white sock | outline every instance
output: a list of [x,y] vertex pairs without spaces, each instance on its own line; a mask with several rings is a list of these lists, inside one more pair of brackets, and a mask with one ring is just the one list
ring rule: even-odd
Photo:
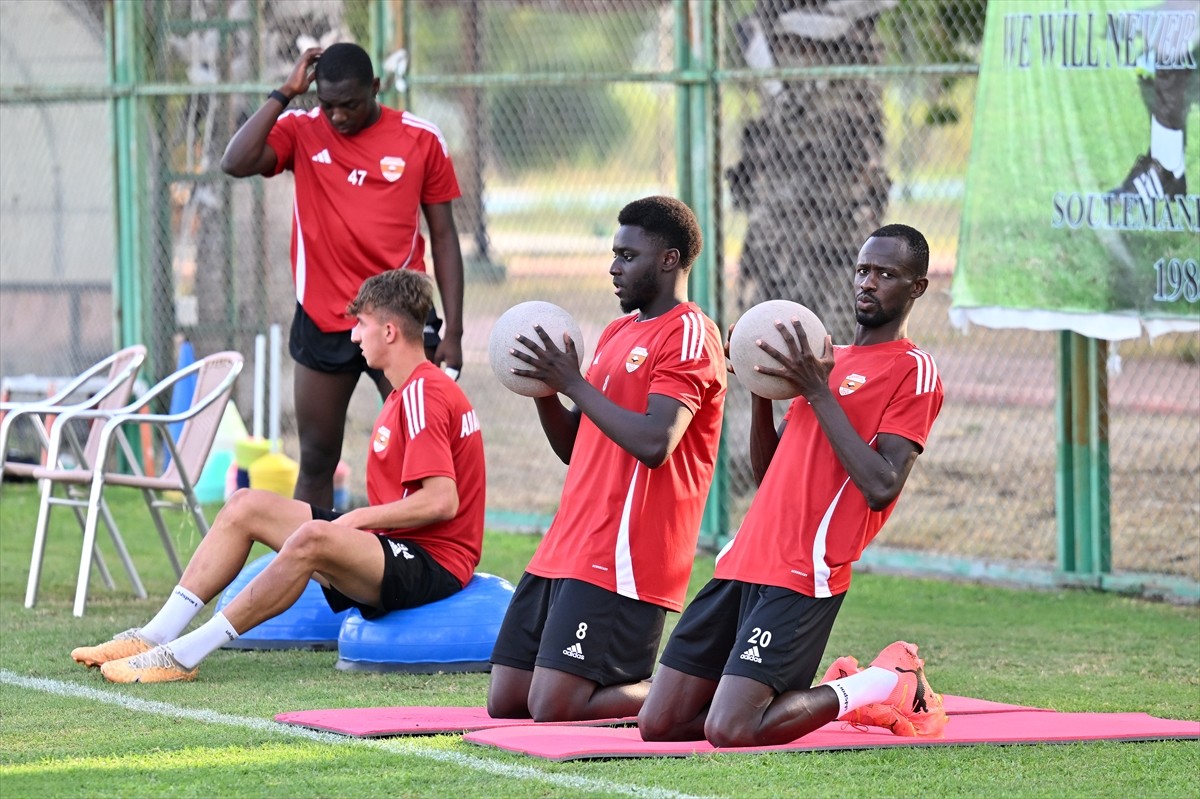
[[189,669],[193,668],[206,657],[226,643],[238,639],[238,634],[226,619],[223,613],[217,613],[207,622],[195,630],[180,638],[171,642],[169,646],[172,654],[180,664]]
[[1167,170],[1179,178],[1184,172],[1184,130],[1177,130],[1165,127],[1156,118],[1152,116],[1151,128],[1150,155],[1156,160]]
[[140,629],[139,634],[144,638],[156,644],[161,644],[176,639],[205,605],[196,595],[180,585],[177,585],[157,615],[148,623]]
[[839,718],[852,710],[870,704],[882,702],[887,699],[899,680],[899,675],[895,672],[877,667],[870,667],[855,674],[822,684],[834,689],[838,696],[840,704]]

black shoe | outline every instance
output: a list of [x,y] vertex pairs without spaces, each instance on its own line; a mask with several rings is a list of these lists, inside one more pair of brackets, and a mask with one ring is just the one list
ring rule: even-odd
[[1148,154],[1139,155],[1123,183],[1108,193],[1118,195],[1139,195],[1143,201],[1187,194],[1186,174],[1177,177]]

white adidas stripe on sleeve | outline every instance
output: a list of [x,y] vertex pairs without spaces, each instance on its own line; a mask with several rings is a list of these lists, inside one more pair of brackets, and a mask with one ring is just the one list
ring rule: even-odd
[[684,333],[681,348],[681,361],[698,359],[703,352],[704,326],[702,316],[695,312],[689,312],[681,317],[684,329]]
[[403,113],[402,120],[404,124],[419,128],[431,133],[436,136],[441,146],[444,155],[448,155],[448,145],[439,127],[431,121],[423,119],[405,111]]
[[425,378],[419,378],[404,389],[402,396],[408,432],[410,441],[426,428],[424,388]]
[[917,367],[916,395],[919,395],[933,391],[936,387],[938,378],[937,368],[932,356],[919,349],[913,349],[907,352],[916,361]]

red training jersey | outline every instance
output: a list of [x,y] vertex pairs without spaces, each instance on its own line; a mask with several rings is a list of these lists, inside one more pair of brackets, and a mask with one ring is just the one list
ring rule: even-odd
[[[870,510],[861,491],[853,484],[805,398],[799,397],[791,402],[785,417],[787,425],[764,478],[736,535],[718,556],[714,577],[784,587],[812,597],[829,597],[849,590],[852,564],[874,538],[895,508],[895,501],[881,511]],[[943,389],[933,358],[906,339],[874,345],[837,347],[829,385],[856,432],[874,447],[879,433],[900,435],[923,447],[943,403]]]
[[480,561],[484,520],[486,476],[483,442],[477,415],[462,389],[436,366],[427,362],[418,365],[406,382],[389,394],[376,421],[367,458],[366,475],[368,502],[374,506],[401,500],[424,478],[443,476],[454,479],[459,499],[459,510],[453,519],[424,526],[374,531],[381,536],[414,541],[465,585]]
[[635,314],[616,319],[603,331],[585,378],[618,406],[645,413],[651,393],[672,397],[695,414],[677,447],[664,465],[651,470],[606,436],[586,415],[581,418],[558,511],[526,571],[543,577],[579,579],[625,596],[677,611],[681,609],[695,553],[701,518],[714,471],[722,422],[727,373],[719,329],[694,303],[683,303],[657,318],[639,322]]
[[323,332],[349,331],[355,322],[344,313],[365,279],[389,269],[409,268],[424,272],[424,241],[419,231],[420,206],[445,202],[462,196],[444,138],[437,126],[411,114],[382,106],[379,120],[352,137],[337,133],[319,108],[289,111],[280,116],[266,139],[277,157],[274,175],[288,169],[294,173],[294,205],[291,255],[297,300]]

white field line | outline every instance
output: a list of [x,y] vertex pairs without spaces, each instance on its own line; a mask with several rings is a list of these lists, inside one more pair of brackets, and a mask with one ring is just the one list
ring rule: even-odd
[[691,795],[660,788],[613,782],[606,780],[543,772],[535,768],[509,764],[459,753],[435,749],[421,744],[412,738],[380,739],[349,737],[282,724],[270,720],[181,707],[163,702],[138,698],[81,685],[43,678],[28,677],[0,669],[0,683],[67,697],[98,702],[134,711],[210,724],[217,724],[305,739],[335,746],[358,746],[379,749],[396,754],[429,759],[512,779],[537,781],[577,791],[603,792],[642,799],[699,799]]

